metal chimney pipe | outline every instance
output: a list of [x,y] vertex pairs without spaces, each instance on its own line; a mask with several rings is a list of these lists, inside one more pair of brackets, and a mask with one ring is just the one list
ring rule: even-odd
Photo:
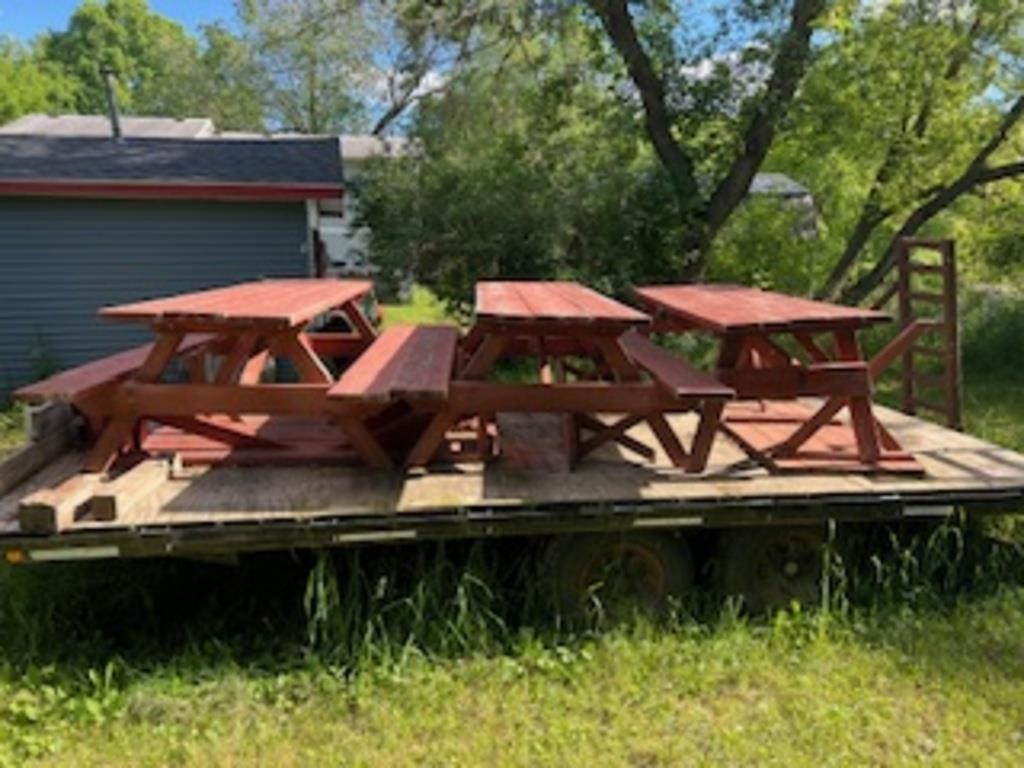
[[104,69],[104,78],[108,109],[111,126],[112,137],[114,141],[121,141],[123,137],[120,119],[120,115],[116,92],[116,80],[114,71],[110,69]]

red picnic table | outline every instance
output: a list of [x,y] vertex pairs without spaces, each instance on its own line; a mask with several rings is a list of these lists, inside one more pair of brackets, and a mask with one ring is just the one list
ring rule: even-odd
[[[647,315],[575,282],[493,282],[477,284],[475,322],[462,345],[459,366],[450,390],[447,414],[439,414],[427,439],[443,434],[443,428],[464,415],[474,415],[485,425],[499,412],[564,414],[570,466],[606,443],[614,443],[649,460],[654,457],[653,449],[626,433],[635,425],[646,421],[673,464],[694,472],[703,471],[724,402],[733,396],[731,390],[653,345],[637,331],[651,323]],[[502,358],[529,358],[537,361],[539,382],[494,381],[495,366]],[[700,421],[690,448],[685,450],[665,414],[696,411]],[[422,461],[434,447],[427,441],[413,460]],[[610,424],[601,416],[617,416]]]
[[[879,311],[843,306],[730,284],[646,286],[635,290],[643,303],[655,316],[655,330],[672,332],[705,331],[721,339],[716,369],[719,380],[736,390],[737,398],[761,402],[732,404],[726,409],[722,427],[754,458],[773,470],[841,469],[922,472],[921,467],[873,416],[871,398],[876,366],[865,359],[857,335],[862,329],[891,320]],[[796,401],[807,396],[824,400],[815,408]],[[835,418],[845,409],[850,413],[849,427]]]
[[[335,379],[322,357],[354,357],[371,344],[376,334],[358,305],[372,290],[372,282],[363,280],[290,279],[261,281],[107,308],[100,315],[112,320],[145,324],[156,334],[154,343],[82,366],[20,390],[16,395],[27,401],[66,399],[85,412],[98,436],[84,464],[87,471],[106,471],[125,447],[142,444],[141,424],[153,421],[181,434],[222,445],[221,452],[240,448],[299,456],[310,446],[301,429],[287,429],[276,435],[266,428],[267,416],[281,414],[322,419],[326,392]],[[262,376],[270,356],[291,362],[301,382],[295,384],[263,383]],[[349,333],[310,334],[306,329],[315,318],[335,310],[343,313],[353,331]],[[161,380],[176,357],[182,360],[190,381],[175,383]],[[214,351],[223,357],[210,377],[207,356]],[[164,434],[164,447],[196,444],[173,435],[169,444]],[[340,443],[344,435],[317,435],[320,443]],[[241,417],[254,414],[261,416],[253,423]]]

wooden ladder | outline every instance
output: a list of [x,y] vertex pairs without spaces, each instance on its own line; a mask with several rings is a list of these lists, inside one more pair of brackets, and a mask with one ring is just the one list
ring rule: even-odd
[[[901,238],[895,248],[892,281],[873,305],[873,309],[881,309],[895,299],[898,308],[897,315],[901,333],[916,323],[928,327],[901,353],[899,365],[901,409],[912,416],[921,411],[928,411],[941,417],[947,427],[962,430],[961,390],[962,386],[960,352],[957,277],[954,240],[945,239]],[[938,261],[921,261],[911,258],[917,250],[938,254]],[[922,395],[922,390],[942,395],[940,401]],[[924,361],[932,363],[931,370],[921,369]],[[921,313],[923,306],[932,308],[930,312]],[[919,286],[921,280],[927,281],[927,287]],[[937,363],[940,368],[938,372],[933,371]],[[940,344],[933,344],[937,336]]]

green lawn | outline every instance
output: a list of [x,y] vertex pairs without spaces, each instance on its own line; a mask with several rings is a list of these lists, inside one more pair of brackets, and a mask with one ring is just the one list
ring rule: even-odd
[[451,318],[444,305],[436,296],[427,289],[420,286],[414,286],[409,297],[409,301],[403,304],[381,304],[382,323],[384,327],[403,324],[452,324],[456,322]]
[[[1018,566],[1000,572],[988,550],[962,569],[963,579],[943,586],[919,548],[896,549],[878,560],[878,601],[839,600],[829,614],[782,614],[767,623],[739,619],[728,609],[700,608],[700,620],[680,619],[661,629],[646,626],[571,637],[528,608],[531,586],[505,571],[518,550],[469,555],[457,546],[445,551],[470,571],[404,549],[391,555],[391,575],[328,579],[305,581],[306,567],[271,557],[240,568],[168,562],[91,564],[0,570],[0,765],[352,765],[383,766],[760,764],[794,766],[882,764],[1011,765],[1024,763],[1024,595],[1019,552],[998,550]],[[1024,450],[1024,377],[967,371],[967,420],[972,432]],[[443,318],[443,310],[420,294],[413,309],[387,312],[388,322]],[[306,626],[300,607],[304,595],[334,618]],[[316,652],[306,634],[311,627],[321,639]],[[873,565],[865,556],[862,570],[870,584]],[[347,612],[335,609],[334,585]]]

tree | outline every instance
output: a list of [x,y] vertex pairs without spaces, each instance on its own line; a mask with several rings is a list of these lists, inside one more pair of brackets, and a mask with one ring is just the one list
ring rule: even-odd
[[[726,163],[726,168],[704,192],[696,160],[674,133],[677,111],[672,105],[670,85],[679,79],[658,71],[641,40],[627,0],[589,0],[612,44],[621,57],[642,102],[645,131],[670,178],[686,225],[682,249],[692,257],[681,278],[699,277],[704,271],[709,248],[729,217],[746,196],[752,180],[770,149],[777,127],[799,85],[809,58],[812,26],[825,7],[825,0],[793,0],[787,29],[773,43],[769,74],[766,84],[744,100],[740,107],[736,149]],[[675,56],[669,56],[668,65],[675,65]]]
[[561,31],[558,47],[537,39],[525,40],[512,51],[497,46],[474,57],[474,62],[442,91],[422,101],[411,122],[412,151],[403,157],[382,159],[373,166],[358,193],[362,214],[371,228],[371,248],[385,280],[410,272],[452,304],[469,304],[476,280],[491,277],[575,277],[608,292],[624,295],[632,282],[669,279],[677,272],[679,225],[668,180],[647,144],[636,134],[633,110],[607,88],[608,76],[590,66],[589,31],[579,16]]
[[1004,170],[992,173],[984,161],[1000,164],[1012,141],[1014,117],[1011,99],[1001,97],[1020,91],[1022,9],[1017,0],[987,0],[969,3],[893,3],[871,6],[857,5],[829,17],[826,31],[833,41],[820,52],[791,111],[791,117],[769,161],[810,182],[829,222],[830,236],[822,249],[833,261],[817,292],[823,297],[860,301],[885,274],[894,236],[913,233],[967,193],[1011,176]]
[[[597,23],[589,66],[611,80],[623,102],[641,115],[640,126],[668,180],[679,218],[679,278],[696,278],[703,274],[711,244],[747,192],[773,141],[776,130],[799,86],[811,54],[811,32],[827,0],[760,1],[746,0],[735,4],[734,16],[698,43],[693,8],[668,1],[588,0],[589,20]],[[469,49],[486,48],[491,40],[504,52],[495,58],[501,62],[526,39],[539,39],[549,46],[559,46],[562,26],[579,17],[579,3],[544,0],[513,3],[496,0],[467,0],[440,6],[427,0],[411,0],[404,4],[407,29],[433,20],[433,35],[453,46],[466,42]],[[722,46],[728,38],[732,47],[724,51],[737,66],[724,65]],[[610,54],[618,57],[620,69],[609,69]],[[749,34],[745,42],[736,42],[736,29]],[[699,26],[706,26],[706,11]]]
[[165,51],[164,59],[174,70],[176,76],[155,78],[136,94],[136,103],[149,113],[176,116],[197,115],[212,118],[220,130],[264,131],[265,127],[263,116],[263,95],[266,91],[268,78],[260,67],[246,41],[234,34],[221,23],[201,27],[197,53],[190,48]]
[[0,90],[0,123],[4,123],[29,112],[50,112],[68,108],[73,98],[73,84],[55,67],[44,61],[40,61],[15,41],[7,38],[0,38],[0,81],[5,84]]
[[267,121],[272,129],[308,133],[337,133],[365,128],[367,121],[365,95],[373,86],[372,50],[376,39],[362,12],[362,4],[354,0],[243,0],[238,6],[247,41],[252,48],[265,75],[264,107]]
[[104,72],[109,69],[117,75],[118,100],[126,111],[164,113],[176,113],[182,106],[180,102],[166,99],[181,71],[192,69],[199,55],[197,42],[179,24],[151,11],[146,0],[86,0],[74,11],[66,31],[46,34],[39,43],[41,57],[59,68],[76,83],[73,107],[78,113],[89,114],[105,113],[107,109],[104,85]]

